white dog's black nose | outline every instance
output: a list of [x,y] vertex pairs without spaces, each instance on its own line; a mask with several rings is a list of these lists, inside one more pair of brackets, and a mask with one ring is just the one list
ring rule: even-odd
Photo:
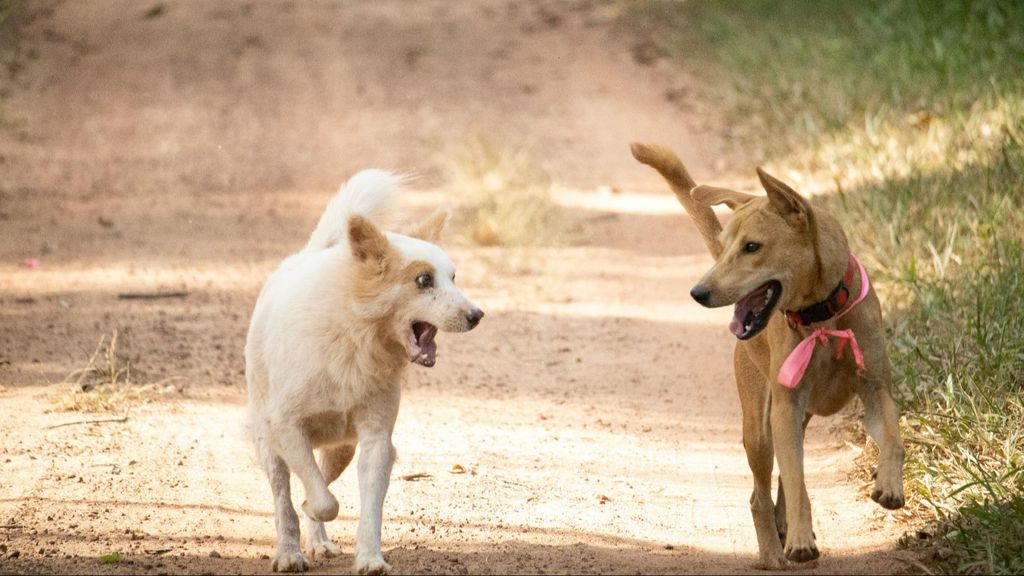
[[483,311],[477,308],[469,310],[466,314],[466,318],[470,329],[475,328],[478,324],[480,320],[484,315]]
[[706,305],[710,298],[710,290],[706,286],[698,284],[691,289],[690,294],[693,299],[702,305]]

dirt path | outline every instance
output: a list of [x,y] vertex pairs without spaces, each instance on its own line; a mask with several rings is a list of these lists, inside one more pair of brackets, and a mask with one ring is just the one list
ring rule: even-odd
[[[480,136],[509,149],[528,149],[555,181],[573,231],[565,241],[510,258],[500,250],[476,248],[457,232],[449,244],[463,286],[489,313],[477,332],[443,339],[437,368],[412,370],[394,440],[400,455],[385,510],[384,555],[398,571],[419,573],[748,572],[757,548],[747,505],[751,482],[740,442],[739,409],[731,378],[728,312],[708,312],[691,303],[686,290],[710,262],[696,233],[654,175],[631,160],[625,144],[634,138],[663,142],[680,151],[699,175],[710,175],[716,147],[678,97],[689,84],[667,65],[639,66],[630,55],[630,38],[613,30],[614,10],[600,2],[152,2],[123,1],[38,3],[21,40],[26,68],[6,83],[0,157],[0,572],[252,573],[268,570],[274,537],[269,490],[241,434],[242,348],[249,313],[263,279],[281,258],[302,244],[331,191],[356,169],[378,166],[417,172],[409,213],[421,214],[439,203],[455,203],[448,170],[462,145]],[[812,425],[806,462],[822,557],[815,570],[827,573],[890,572],[901,568],[893,523],[849,478],[856,449],[821,421]],[[131,408],[126,421],[49,427],[93,415],[47,411],[72,388],[59,382],[88,359],[100,337],[116,329],[134,381],[151,384],[141,398],[116,404]],[[350,471],[335,486],[343,511],[328,531],[350,553],[355,530],[356,490]],[[119,300],[122,291],[186,290],[184,299]],[[351,555],[315,564],[324,573],[349,570]],[[97,557],[116,551],[122,562],[102,565]],[[26,257],[42,260],[38,270],[19,266]]]

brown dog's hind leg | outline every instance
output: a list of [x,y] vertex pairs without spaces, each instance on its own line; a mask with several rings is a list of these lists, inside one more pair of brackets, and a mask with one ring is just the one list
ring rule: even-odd
[[[319,466],[325,481],[328,485],[338,478],[352,460],[355,452],[355,445],[340,445],[322,449],[319,456]],[[313,557],[330,558],[340,556],[342,552],[341,548],[332,542],[327,535],[324,522],[306,517],[306,536],[308,550]]]
[[774,457],[767,411],[770,401],[767,384],[761,374],[749,360],[744,351],[737,346],[734,355],[737,384],[743,416],[743,443],[754,479],[754,489],[750,498],[751,511],[758,541],[759,557],[756,567],[763,569],[784,569],[788,563],[784,555],[775,518],[775,506],[771,497],[771,480]]

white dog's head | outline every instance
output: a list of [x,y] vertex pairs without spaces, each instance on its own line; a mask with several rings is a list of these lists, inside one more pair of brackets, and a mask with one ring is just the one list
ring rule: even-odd
[[357,267],[357,274],[353,287],[355,297],[363,311],[373,317],[385,319],[390,325],[392,339],[404,345],[411,361],[429,367],[435,364],[436,344],[434,339],[439,329],[450,332],[464,332],[476,327],[484,313],[464,296],[455,284],[455,266],[446,253],[433,243],[438,239],[447,221],[448,213],[442,211],[435,214],[408,235],[380,231],[366,218],[354,215],[349,222],[349,242]]

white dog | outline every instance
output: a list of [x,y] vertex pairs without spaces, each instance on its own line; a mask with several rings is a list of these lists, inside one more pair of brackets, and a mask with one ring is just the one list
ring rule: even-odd
[[[290,499],[290,470],[304,484],[307,549],[312,556],[337,557],[341,549],[327,538],[323,522],[336,518],[340,506],[327,487],[348,465],[359,445],[358,477],[360,512],[355,549],[355,569],[361,573],[386,573],[391,569],[381,555],[381,516],[395,453],[391,438],[399,406],[401,379],[409,361],[430,367],[435,363],[437,329],[458,332],[474,329],[484,314],[454,286],[455,268],[448,256],[434,244],[448,218],[444,211],[434,215],[407,236],[383,231],[403,178],[378,170],[366,170],[351,177],[329,204],[304,249],[286,259],[268,279],[256,303],[246,343],[246,371],[250,425],[257,452],[272,487],[278,538],[273,571],[307,571],[309,562],[300,550],[298,518]],[[313,450],[319,448],[319,468]]]

